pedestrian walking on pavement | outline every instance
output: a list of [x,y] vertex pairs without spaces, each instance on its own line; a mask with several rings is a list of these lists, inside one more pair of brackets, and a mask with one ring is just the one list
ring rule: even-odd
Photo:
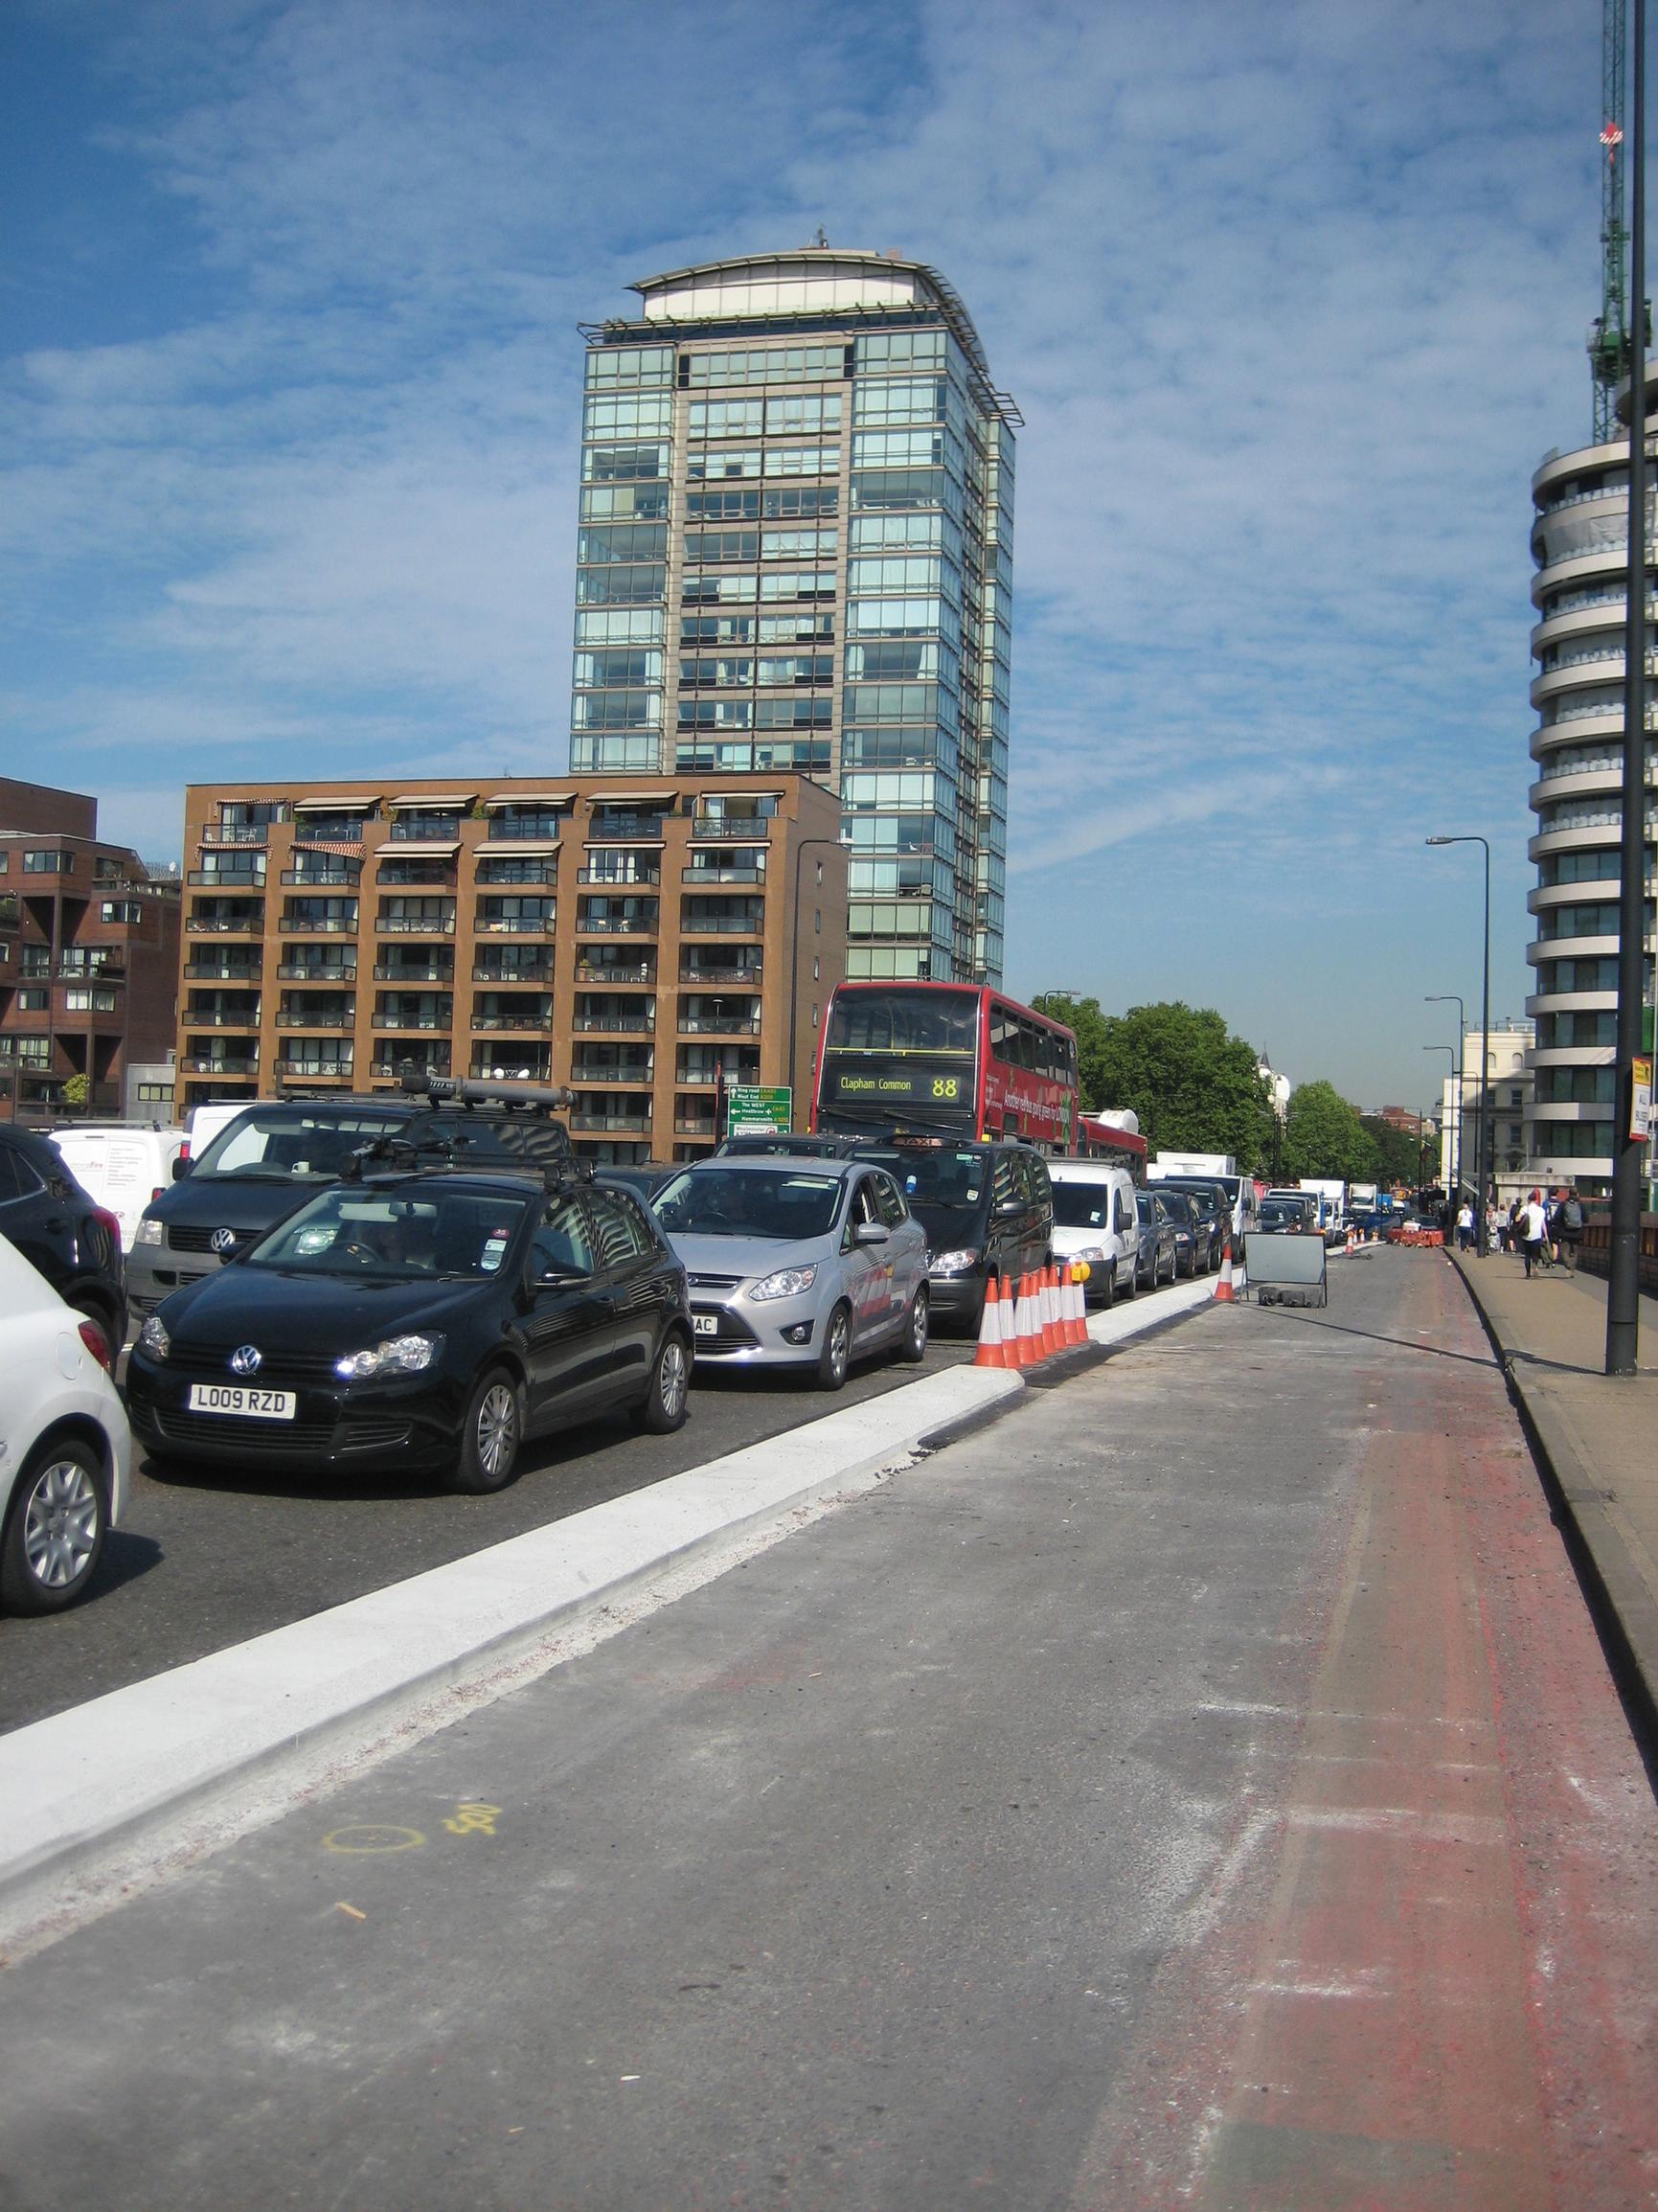
[[1520,1212],[1517,1227],[1521,1244],[1526,1280],[1532,1278],[1534,1264],[1541,1265],[1547,1227],[1547,1218],[1539,1191],[1534,1188]]
[[1576,1193],[1568,1190],[1565,1194],[1560,1209],[1559,1248],[1567,1272],[1575,1274],[1584,1220],[1582,1204]]
[[1465,1253],[1471,1249],[1473,1240],[1474,1217],[1472,1204],[1465,1198],[1458,1212],[1456,1224],[1459,1249]]

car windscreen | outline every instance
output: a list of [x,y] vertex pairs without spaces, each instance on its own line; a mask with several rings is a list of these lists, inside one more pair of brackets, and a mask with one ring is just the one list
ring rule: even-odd
[[526,1198],[437,1189],[390,1193],[347,1184],[325,1191],[280,1225],[249,1252],[242,1265],[333,1277],[412,1280],[426,1277],[457,1280],[483,1279],[499,1272],[529,1204]]
[[912,1206],[972,1212],[981,1206],[989,1178],[989,1156],[981,1147],[861,1148],[858,1156],[877,1162],[897,1180]]
[[670,1234],[751,1237],[803,1242],[826,1236],[839,1212],[842,1178],[816,1174],[779,1162],[778,1166],[722,1170],[716,1165],[689,1170],[663,1187],[651,1203],[659,1222]]
[[1056,1178],[1053,1182],[1054,1220],[1056,1226],[1079,1228],[1102,1228],[1108,1226],[1110,1220],[1111,1191],[1108,1184]]
[[331,1178],[341,1174],[353,1152],[405,1121],[407,1116],[322,1110],[297,1115],[291,1107],[274,1106],[262,1112],[257,1106],[228,1124],[200,1155],[192,1176],[223,1175],[284,1179]]
[[1157,1195],[1177,1225],[1190,1227],[1195,1219],[1196,1209],[1189,1193],[1165,1189],[1160,1189]]

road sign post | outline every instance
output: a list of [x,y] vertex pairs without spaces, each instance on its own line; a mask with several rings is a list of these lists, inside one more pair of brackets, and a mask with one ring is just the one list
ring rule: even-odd
[[789,1131],[792,1127],[792,1086],[730,1085],[726,1094],[726,1137]]

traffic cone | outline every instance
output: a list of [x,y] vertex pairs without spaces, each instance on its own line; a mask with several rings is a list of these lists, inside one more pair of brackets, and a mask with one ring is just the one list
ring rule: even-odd
[[1238,1303],[1235,1288],[1231,1237],[1229,1233],[1225,1241],[1222,1271],[1214,1294],[1214,1302],[1218,1303]]
[[1003,1356],[1003,1363],[1006,1368],[1016,1369],[1019,1363],[1016,1354],[1017,1311],[1013,1285],[1008,1276],[1000,1278],[999,1315],[999,1331]]
[[1067,1268],[1070,1308],[1070,1332],[1068,1341],[1073,1347],[1088,1342],[1086,1324],[1086,1300],[1084,1284],[1074,1266]]
[[1011,1364],[1022,1370],[1035,1365],[1037,1356],[1033,1341],[1032,1278],[1028,1272],[1021,1276],[1015,1302],[1015,1323]]
[[996,1296],[993,1286],[987,1289],[974,1365],[983,1368],[1005,1368],[1008,1363],[1001,1334],[1002,1301]]
[[1061,1342],[1057,1326],[1056,1270],[1050,1262],[1042,1270],[1039,1278],[1041,1306],[1040,1314],[1041,1357],[1045,1359],[1051,1357],[1060,1347]]

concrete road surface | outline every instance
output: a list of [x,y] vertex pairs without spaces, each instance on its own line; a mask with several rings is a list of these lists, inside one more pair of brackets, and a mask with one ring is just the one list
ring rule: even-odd
[[701,2212],[729,2207],[853,2212],[1138,2212],[1138,2208],[1620,2212],[1657,2201],[1658,1824],[1648,1784],[1480,1330],[1442,1258],[1389,1251],[1336,1276],[1327,1312],[1220,1308],[1056,1388],[549,1676],[158,1886],[0,1976],[0,2203],[39,2212],[340,2205],[355,2212]]

